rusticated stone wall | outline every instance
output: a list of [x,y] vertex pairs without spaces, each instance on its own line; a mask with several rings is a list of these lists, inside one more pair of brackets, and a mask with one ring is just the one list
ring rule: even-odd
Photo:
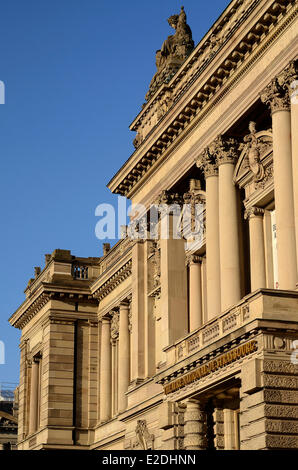
[[241,442],[241,450],[268,449],[298,449],[298,365],[294,365],[287,361],[274,361],[264,360],[262,369],[263,383],[261,388],[250,394],[243,394],[241,398],[240,408]]

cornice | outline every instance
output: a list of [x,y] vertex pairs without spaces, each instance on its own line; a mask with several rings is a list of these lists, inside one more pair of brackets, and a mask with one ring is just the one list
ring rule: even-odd
[[[147,114],[156,102],[169,90],[173,90],[183,79],[188,71],[193,68],[195,72],[192,75],[184,84],[178,95],[174,98],[176,102],[185,90],[202,72],[214,58],[217,54],[220,48],[229,40],[231,36],[241,23],[245,20],[251,9],[261,2],[261,0],[234,0],[229,4],[209,30],[203,37],[190,55],[172,78],[168,84],[163,83],[160,87],[147,103],[144,104],[142,109],[130,125],[129,128],[132,130],[136,130],[137,125],[141,123],[143,116]],[[210,52],[209,57],[204,60],[203,64],[198,67],[199,62],[206,49]],[[221,34],[227,25],[231,25],[226,34],[224,39],[218,39],[216,35]],[[239,19],[235,18],[239,13],[239,9],[247,3],[247,9],[242,12]],[[231,24],[234,19],[234,25]],[[213,36],[215,38],[213,43]]]
[[60,300],[83,301],[94,302],[94,300],[89,289],[80,289],[82,288],[73,289],[66,286],[62,287],[44,283],[43,282],[33,298],[26,299],[26,300],[13,315],[9,319],[10,324],[16,328],[23,329],[25,325],[29,323],[34,316],[51,300]]
[[115,272],[109,278],[106,282],[105,282],[93,292],[93,297],[97,299],[101,300],[105,297],[111,292],[127,278],[131,275],[132,269],[132,260],[130,259]]
[[[226,94],[284,29],[292,22],[297,15],[297,6],[292,6],[293,0],[285,0],[281,2],[271,2],[270,6],[266,5],[266,9],[263,9],[248,30],[244,31],[242,36],[237,41],[231,42],[234,46],[218,63],[212,74],[207,77],[195,93],[188,93],[188,99],[184,103],[184,107],[177,115],[173,115],[169,125],[161,132],[157,134],[155,129],[156,138],[152,139],[153,132],[150,132],[142,144],[118,172],[110,182],[108,186],[112,192],[124,195],[130,199],[140,185],[144,183],[144,176],[149,176],[152,172],[183,139],[188,131],[200,122],[210,110],[211,100],[213,107]],[[162,128],[162,121],[169,117],[170,109],[158,124],[158,128]],[[149,139],[154,140],[153,145],[146,145]],[[210,63],[214,65],[215,61],[215,55]]]

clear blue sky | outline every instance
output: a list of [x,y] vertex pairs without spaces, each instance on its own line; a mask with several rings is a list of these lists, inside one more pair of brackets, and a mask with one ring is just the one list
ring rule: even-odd
[[135,134],[129,131],[128,126],[140,110],[151,79],[155,72],[155,51],[160,48],[165,38],[173,32],[166,21],[168,17],[179,12],[183,3],[196,45],[228,4],[228,0],[149,0],[2,0],[0,12],[0,79],[6,84],[6,105],[0,105],[0,162],[2,226],[1,230],[0,309],[0,339],[6,343],[6,365],[0,365],[0,381],[18,382],[19,370],[19,344],[20,332],[9,325],[8,319],[24,299],[24,290],[36,266],[44,267],[44,253],[50,253],[56,248],[69,249],[77,256],[101,256],[102,244],[95,236],[94,229],[97,221],[94,212],[99,203],[113,203],[116,199],[105,186],[134,150],[132,143]]

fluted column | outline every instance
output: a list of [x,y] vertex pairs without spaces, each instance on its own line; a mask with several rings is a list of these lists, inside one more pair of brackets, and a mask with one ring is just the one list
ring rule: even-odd
[[205,149],[202,155],[197,162],[197,166],[202,168],[205,174],[206,186],[206,267],[207,289],[207,316],[209,320],[221,312],[221,297],[220,274],[220,254],[219,231],[219,209],[218,166],[216,160],[211,153],[213,149]]
[[237,149],[238,147],[237,143],[234,139],[230,138],[225,139],[220,135],[213,144],[216,152],[219,169],[219,229],[220,251],[220,271],[221,293],[221,312],[235,304],[241,299],[241,281],[240,258],[239,225],[238,200],[237,189],[233,183],[234,167],[238,157]]
[[126,394],[130,380],[130,344],[129,321],[129,303],[124,301],[120,303],[119,331],[119,345],[118,378],[118,411],[120,412],[124,411],[127,407],[127,398]]
[[103,422],[108,421],[111,417],[112,378],[111,363],[111,354],[110,331],[110,320],[106,318],[103,318],[101,324],[102,322],[101,337],[101,346],[100,369],[100,421]]
[[201,450],[206,449],[207,445],[206,434],[207,427],[206,422],[206,414],[198,400],[193,399],[189,399],[185,402],[186,406],[186,410],[184,414],[184,446],[186,450]]
[[[296,244],[296,265],[298,269],[298,60],[297,60],[290,63],[289,65],[280,76],[279,81],[284,88],[288,91],[290,96],[291,122],[291,139],[292,161],[293,190],[294,202],[294,209]],[[298,287],[298,274],[297,272],[296,283],[296,287]]]
[[265,256],[264,233],[263,224],[263,220],[264,210],[260,208],[256,207],[251,207],[246,211],[245,216],[249,221],[250,250],[250,257],[251,279],[251,293],[258,289],[266,287],[266,277]]
[[191,255],[187,260],[189,268],[189,330],[194,331],[202,325],[202,293],[201,270],[201,258],[196,255]]
[[292,160],[291,135],[291,126],[290,103],[288,91],[283,89],[276,78],[266,88],[261,95],[261,100],[270,106],[272,115],[273,145],[274,179],[275,205],[276,215],[277,245],[278,271],[278,281],[280,289],[295,289],[297,278],[297,265],[296,250],[295,229]]
[[38,410],[38,402],[39,396],[38,398],[39,392],[38,394],[39,386],[39,364],[38,360],[33,359],[31,369],[31,380],[30,397],[30,401],[29,424],[29,434],[33,433],[37,430]]

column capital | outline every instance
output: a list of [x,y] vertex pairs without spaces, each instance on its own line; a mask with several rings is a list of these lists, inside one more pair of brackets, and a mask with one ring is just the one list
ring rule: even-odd
[[265,211],[264,210],[264,209],[254,206],[253,207],[247,208],[245,211],[244,216],[245,220],[249,219],[253,217],[263,217]]
[[214,141],[208,146],[208,154],[212,156],[214,163],[217,167],[223,164],[233,164],[233,165],[237,162],[239,155],[239,143],[237,139],[233,137],[227,137],[222,135],[218,135]]
[[265,88],[260,95],[261,101],[270,107],[272,114],[279,111],[290,111],[290,103],[289,92],[287,88],[283,88],[280,84],[276,76]]
[[130,305],[130,301],[127,297],[127,299],[122,299],[124,300],[120,301],[119,305],[119,309],[123,308],[128,309]]
[[186,260],[186,266],[193,264],[199,264],[201,263],[203,259],[199,255],[193,254],[189,254],[191,255],[187,255]]
[[170,190],[163,190],[155,200],[155,204],[159,205],[170,206],[175,204],[180,205],[182,205],[184,201],[183,202],[183,198],[180,194],[171,192]]
[[281,86],[281,87],[285,88],[289,91],[290,95],[298,88],[298,60],[294,60],[289,63],[289,64],[284,70],[278,77],[278,82]]
[[218,165],[215,156],[214,156],[209,152],[209,148],[207,147],[197,159],[196,162],[196,166],[201,169],[204,173],[206,179],[213,176],[218,176]]

